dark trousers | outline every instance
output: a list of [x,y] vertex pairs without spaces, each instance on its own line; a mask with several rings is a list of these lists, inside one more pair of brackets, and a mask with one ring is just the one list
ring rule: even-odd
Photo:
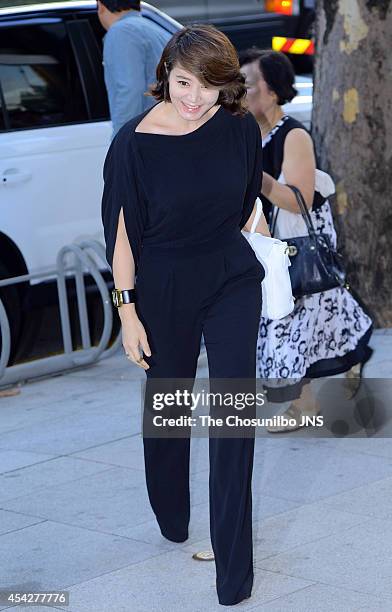
[[[207,353],[210,378],[232,378],[255,379],[256,367],[256,346],[261,306],[261,281],[265,273],[244,237],[239,231],[196,249],[183,247],[173,248],[144,247],[137,278],[138,314],[145,327],[152,354],[145,359],[150,365],[146,380],[157,378],[181,378],[194,379],[203,333]],[[250,595],[253,582],[252,509],[251,482],[253,465],[254,437],[233,438],[209,437],[210,476],[209,480],[211,541],[215,557],[217,594],[220,604],[232,605]],[[162,534],[171,541],[182,542],[187,539],[190,514],[189,470],[190,438],[156,438],[143,436],[147,488],[150,501]]]

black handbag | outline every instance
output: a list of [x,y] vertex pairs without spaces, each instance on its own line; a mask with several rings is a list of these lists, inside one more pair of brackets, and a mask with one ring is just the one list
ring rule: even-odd
[[[310,214],[300,190],[295,186],[287,185],[294,192],[303,218],[309,235],[285,239],[279,238],[288,243],[288,253],[291,263],[289,270],[293,294],[296,298],[328,290],[333,288],[346,286],[346,273],[343,266],[342,257],[333,247],[328,235],[316,231]],[[279,208],[272,220],[271,235],[273,237]]]

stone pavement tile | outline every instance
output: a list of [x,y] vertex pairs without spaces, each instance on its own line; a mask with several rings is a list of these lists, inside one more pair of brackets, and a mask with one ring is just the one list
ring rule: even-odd
[[[53,520],[108,533],[118,533],[130,527],[151,520],[154,516],[149,503],[144,473],[140,470],[134,470],[126,468],[115,467],[84,477],[61,484],[39,489],[32,495],[28,494],[2,503],[3,508],[20,512],[33,516]],[[205,483],[193,480],[191,484],[191,500],[192,504],[200,503],[208,499],[208,491]]]
[[[110,465],[114,465],[133,468],[145,471],[144,462],[143,440],[140,432],[132,436],[95,446],[84,451],[77,451],[71,456],[88,460],[100,462]],[[208,439],[198,438],[193,438],[191,442],[190,473],[193,474],[208,469],[209,460],[208,449]]]
[[90,529],[110,533],[116,533],[132,524],[144,521],[151,517],[144,478],[142,471],[119,468],[108,468],[101,472],[60,484],[41,488],[32,495],[28,494],[13,500],[2,502],[2,508],[22,512],[26,514]]
[[392,375],[392,367],[390,355],[391,349],[391,341],[390,337],[387,337],[389,342],[377,347],[377,351],[369,362],[365,366],[363,372],[363,376],[366,378],[390,378]]
[[27,451],[12,450],[10,449],[6,450],[0,448],[0,476],[5,473],[46,461],[57,457],[53,454],[35,453]]
[[143,442],[140,432],[134,435],[130,435],[121,439],[97,445],[86,450],[77,451],[71,455],[78,458],[103,464],[104,465],[126,467],[144,471],[144,463]]
[[[0,508],[0,535],[18,530],[28,526],[42,522],[42,521],[46,519],[38,519],[35,517],[30,517],[16,512],[1,510]],[[2,588],[0,583],[0,590]]]
[[249,605],[252,610],[258,605],[280,596],[295,592],[300,589],[303,589],[312,584],[310,581],[300,579],[290,576],[265,571],[255,567],[254,572],[255,576],[251,599],[249,601]]
[[[113,383],[103,380],[99,381],[99,386],[93,391],[94,384],[93,380],[89,381],[85,390],[85,382],[75,378],[75,403],[84,409],[90,407],[94,410],[100,409],[109,416],[113,413],[118,414],[122,413],[132,417],[137,416],[140,420],[142,408],[142,386],[140,380],[128,381],[124,381]],[[69,385],[73,381],[68,381]]]
[[356,452],[368,455],[380,456],[392,459],[392,446],[390,437],[385,437],[381,438],[375,437],[371,437],[367,438],[360,438],[352,439],[348,438],[342,441],[342,449],[347,452]]
[[56,485],[78,479],[84,476],[89,476],[96,473],[104,471],[110,467],[103,464],[71,457],[60,457],[34,464],[2,475],[0,475],[0,503],[9,500],[26,495],[27,491],[31,497],[33,492],[41,488]]
[[126,408],[122,407],[117,408],[108,405],[104,407],[85,408],[80,406],[79,411],[71,415],[65,415],[39,422],[26,427],[2,434],[0,438],[0,448],[5,449],[13,449],[56,454],[66,454],[80,450],[85,450],[89,447],[122,438],[126,435],[131,435],[135,429],[140,432],[140,415],[132,415],[130,406]]
[[[155,518],[139,525],[134,525],[126,529],[120,531],[119,534],[134,539],[147,542],[161,547],[163,549],[170,550],[188,546],[193,542],[197,542],[209,537],[210,532],[209,521],[209,506],[208,501],[200,504],[191,505],[191,512],[189,528],[189,537],[186,543],[172,543],[162,536]],[[195,551],[192,548],[192,553]]]
[[1,407],[6,406],[8,410],[17,407],[23,408],[27,403],[30,409],[38,410],[42,408],[54,409],[66,399],[67,410],[71,411],[83,404],[87,405],[93,401],[99,401],[103,393],[113,396],[114,387],[116,397],[123,396],[130,389],[140,390],[140,380],[114,382],[103,379],[99,376],[75,378],[68,371],[63,374],[30,381],[21,387],[21,394],[12,398],[1,399]]
[[318,584],[314,584],[289,594],[281,596],[271,601],[256,607],[252,609],[252,612],[322,612],[390,612],[392,609],[392,599],[379,597],[374,595],[370,595],[347,589],[339,589],[329,585]]
[[325,537],[308,544],[302,544],[288,551],[263,560],[259,560],[256,564],[259,568],[304,579],[371,594],[392,597],[392,557],[390,552],[392,545],[392,521],[370,519],[365,522],[331,536]]
[[279,515],[279,514],[300,506],[298,502],[291,500],[283,499],[276,497],[266,495],[253,483],[253,522],[256,523],[256,530],[257,528],[257,523],[261,520],[269,516]]
[[254,529],[254,549],[256,561],[284,552],[292,548],[338,533],[367,521],[367,517],[362,517],[346,512],[334,510],[323,502],[317,502],[312,504],[301,506],[275,516],[268,517],[258,522]]
[[70,409],[70,404],[59,398],[56,400],[51,396],[48,389],[43,397],[36,400],[32,399],[27,393],[11,398],[13,402],[9,401],[0,400],[1,419],[0,422],[0,436],[6,432],[9,432],[36,424],[37,422],[41,422],[55,418],[60,416],[59,407],[68,414],[73,413]]
[[[131,565],[151,558],[155,555],[160,555],[161,551],[153,545],[140,542],[115,535],[106,534],[50,521],[47,521],[0,537],[1,588],[5,590],[33,592],[45,592],[59,590],[68,590],[69,585],[85,581],[121,568],[127,567],[129,572]],[[76,606],[69,605],[71,609]]]
[[256,461],[253,477],[254,487],[264,495],[290,500],[302,503],[318,500],[392,475],[392,462],[387,458],[370,456],[355,452],[339,452],[334,445],[324,446],[296,444],[294,448],[281,447],[266,453],[261,462]]
[[[211,562],[197,562],[189,555],[179,550],[168,552],[157,557],[74,586],[70,587],[70,605],[79,612],[92,612],[91,602],[94,601],[94,612],[162,612],[172,612],[178,610],[182,612],[220,612],[223,608],[218,602],[215,584],[215,564]],[[310,582],[294,578],[274,575],[259,570],[250,599],[239,604],[239,608],[250,610],[257,604],[283,593],[289,593],[305,586]],[[268,574],[268,580],[264,576]]]
[[[83,414],[87,415],[93,412],[100,412],[106,415],[124,415],[127,419],[137,417],[139,421],[139,432],[141,420],[141,385],[139,380],[114,382],[98,379],[73,379],[67,375],[27,384],[21,395],[14,398],[6,403],[0,402],[2,413],[0,432],[12,434],[19,430],[23,433],[23,428],[35,427],[42,422],[43,427],[48,422],[64,418],[68,419]],[[0,440],[0,447],[6,447],[4,441],[9,439],[2,436]],[[36,391],[38,385],[41,392]]]
[[354,489],[328,498],[325,501],[326,506],[341,511],[351,512],[352,514],[375,518],[392,520],[392,478],[386,478]]

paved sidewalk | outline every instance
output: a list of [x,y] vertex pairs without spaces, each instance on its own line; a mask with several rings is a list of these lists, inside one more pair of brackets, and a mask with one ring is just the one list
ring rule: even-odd
[[[208,505],[208,440],[197,438],[192,441],[191,472],[192,511],[189,541],[180,545],[163,540],[148,502],[145,484],[139,408],[140,381],[145,374],[120,354],[89,368],[26,384],[19,395],[0,398],[0,589],[35,592],[63,589],[70,591],[70,605],[54,608],[77,612],[212,612],[225,609],[216,602],[214,563],[193,561],[192,552],[210,548]],[[339,439],[299,435],[295,432],[257,438],[253,484],[254,512],[255,582],[252,597],[232,609],[284,612],[392,611],[392,446],[388,437]],[[365,369],[365,377],[392,378],[392,330],[379,330],[371,338],[375,353]],[[198,377],[207,377],[206,355],[199,359]],[[17,609],[41,611],[49,607],[37,606]]]

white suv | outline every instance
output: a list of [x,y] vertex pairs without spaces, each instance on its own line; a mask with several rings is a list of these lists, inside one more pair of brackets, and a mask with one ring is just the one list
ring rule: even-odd
[[[102,55],[102,39],[104,32],[96,15],[96,2],[87,0],[13,7],[0,9],[0,279],[53,268],[58,250],[64,245],[86,237],[95,238],[103,242],[100,208],[102,189],[102,166],[111,136],[107,97],[103,78]],[[52,278],[51,282],[38,278],[26,283],[0,288],[0,293],[11,324],[12,344],[11,363],[22,354],[37,327],[44,308],[57,301],[57,292]],[[142,14],[158,23],[169,32],[174,33],[181,25],[150,5],[143,3]]]

